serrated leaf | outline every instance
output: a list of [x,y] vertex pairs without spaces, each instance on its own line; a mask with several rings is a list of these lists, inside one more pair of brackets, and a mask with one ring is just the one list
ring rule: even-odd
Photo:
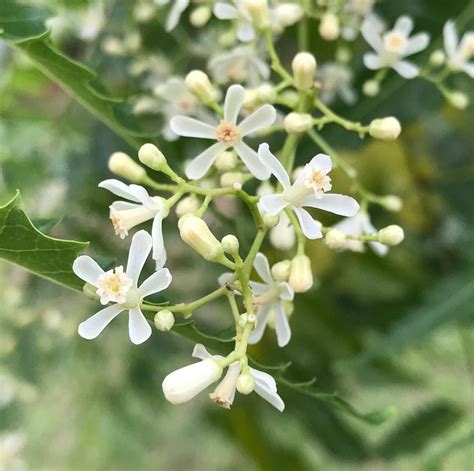
[[20,266],[37,275],[73,289],[82,289],[83,282],[72,273],[72,265],[75,258],[88,246],[87,242],[68,241],[49,237],[36,228],[21,207],[21,199],[20,192],[17,192],[13,199],[4,206],[0,207],[0,258]]
[[48,77],[56,83],[90,112],[103,122],[132,146],[137,148],[145,142],[151,140],[139,125],[137,119],[132,115],[128,106],[122,104],[123,100],[109,95],[104,87],[99,81],[96,73],[87,66],[69,58],[51,44],[49,40],[49,32],[45,26],[45,21],[50,15],[44,7],[27,5],[14,0],[2,0],[2,6],[0,10],[0,36],[16,49],[27,55],[36,67]]

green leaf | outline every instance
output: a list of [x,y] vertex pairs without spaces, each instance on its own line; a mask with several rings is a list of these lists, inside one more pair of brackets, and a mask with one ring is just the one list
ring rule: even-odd
[[60,222],[62,218],[39,218],[33,220],[32,223],[39,231],[43,233],[47,233]]
[[109,95],[99,81],[96,73],[87,66],[69,58],[51,44],[49,40],[49,32],[45,26],[45,21],[50,15],[45,8],[38,6],[25,5],[15,0],[2,0],[2,6],[0,10],[0,36],[16,49],[27,55],[36,67],[95,116],[103,122],[133,147],[137,148],[145,142],[151,140],[146,134],[138,123],[137,119],[132,114],[128,106],[122,104],[123,100]]
[[60,284],[78,290],[82,289],[83,282],[76,277],[72,270],[73,261],[89,244],[82,242],[62,240],[47,236],[36,228],[21,207],[21,197],[18,191],[13,199],[4,206],[0,207],[0,258],[20,266],[39,276],[43,277]]

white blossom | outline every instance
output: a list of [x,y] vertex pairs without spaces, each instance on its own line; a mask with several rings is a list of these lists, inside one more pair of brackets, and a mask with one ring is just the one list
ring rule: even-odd
[[322,154],[318,154],[306,165],[293,184],[291,184],[289,175],[276,157],[270,152],[268,144],[264,143],[260,145],[258,154],[260,159],[271,171],[283,188],[283,192],[262,197],[259,202],[260,210],[272,215],[277,215],[286,208],[290,208],[295,212],[303,232],[309,239],[322,238],[320,224],[303,207],[310,207],[327,211],[344,216],[354,216],[359,209],[358,203],[351,197],[338,194],[326,193],[332,188],[331,179],[328,175],[332,168],[332,162],[329,156]]
[[319,96],[324,103],[332,103],[338,95],[345,104],[354,104],[358,96],[352,86],[353,78],[353,74],[351,68],[344,64],[333,62],[324,64],[317,69],[317,77],[321,83],[321,87],[319,92]]
[[165,205],[165,200],[157,196],[151,197],[144,187],[135,184],[127,185],[120,181],[115,179],[110,179],[101,182],[98,187],[106,189],[118,196],[126,199],[130,201],[114,201],[110,207],[110,218],[113,224],[116,235],[123,239],[128,235],[128,231],[134,227],[149,220],[153,220],[152,228],[153,252],[152,257],[156,262],[157,268],[163,267],[166,261],[166,252],[163,239],[162,226],[163,219],[168,215],[168,210]]
[[413,28],[413,20],[407,16],[402,16],[396,22],[393,29],[382,34],[381,35],[379,23],[371,17],[364,21],[361,32],[365,39],[375,51],[364,54],[363,60],[366,67],[372,70],[378,70],[386,67],[390,67],[397,71],[404,78],[411,79],[417,76],[419,72],[419,67],[412,63],[403,59],[406,57],[424,50],[429,45],[429,35],[426,33],[419,33],[409,38],[409,36]]
[[470,61],[474,56],[474,31],[469,31],[465,33],[460,42],[459,40],[454,21],[450,20],[444,25],[443,34],[444,46],[447,57],[447,64],[453,71],[463,71],[472,78],[474,78],[474,61]]
[[126,271],[120,266],[106,272],[89,256],[81,256],[76,259],[73,265],[73,271],[80,278],[96,288],[102,304],[113,302],[113,304],[101,310],[79,325],[78,332],[80,336],[86,339],[95,339],[113,319],[125,310],[129,310],[129,338],[135,344],[141,344],[149,338],[152,332],[151,328],[140,308],[143,298],[166,289],[172,280],[169,270],[165,268],[159,269],[138,286],[138,280],[143,267],[152,248],[152,237],[145,231],[139,231],[133,236],[130,248]]
[[253,294],[253,304],[256,311],[257,319],[257,323],[256,327],[252,332],[249,338],[249,343],[254,344],[260,341],[263,335],[265,328],[270,320],[274,325],[276,332],[278,345],[281,347],[287,345],[291,337],[291,332],[287,317],[285,310],[285,302],[293,300],[294,292],[287,282],[281,282],[275,281],[271,273],[268,260],[263,253],[257,253],[253,266],[263,282],[250,281]]
[[275,121],[276,111],[274,107],[268,104],[262,106],[237,124],[237,119],[245,97],[245,89],[239,85],[232,85],[227,91],[225,98],[223,119],[217,124],[211,125],[199,120],[184,116],[178,116],[173,118],[170,123],[171,130],[181,136],[211,139],[217,142],[197,156],[186,166],[185,173],[189,179],[198,179],[204,176],[218,156],[227,149],[233,148],[252,174],[260,180],[268,179],[270,172],[258,158],[257,153],[246,144],[242,139],[246,136],[271,125]]
[[349,0],[345,2],[344,10],[342,33],[342,37],[349,42],[355,40],[359,32],[361,25],[365,18],[373,15],[372,11],[374,6],[375,0]]
[[182,14],[188,7],[190,3],[190,0],[154,0],[155,4],[159,6],[163,6],[171,3],[171,7],[165,24],[165,29],[169,32],[173,30],[178,24],[180,20]]
[[253,41],[255,38],[255,31],[252,22],[251,16],[244,4],[242,0],[235,0],[234,4],[230,3],[231,2],[217,1],[214,5],[213,12],[216,17],[221,20],[236,20],[237,24],[237,37],[239,41],[246,42]]

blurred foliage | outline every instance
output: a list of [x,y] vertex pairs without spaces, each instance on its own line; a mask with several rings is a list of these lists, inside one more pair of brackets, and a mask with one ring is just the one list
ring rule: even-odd
[[[335,111],[364,121],[382,115],[396,115],[404,124],[404,132],[397,144],[362,142],[337,128],[324,129],[326,138],[337,146],[358,170],[366,186],[376,192],[398,194],[404,198],[404,207],[394,218],[406,231],[406,241],[382,260],[372,254],[332,253],[319,240],[311,243],[311,256],[318,282],[312,292],[298,299],[291,320],[294,340],[283,351],[275,347],[270,335],[249,353],[264,364],[284,364],[291,358],[293,363],[287,373],[293,381],[306,381],[315,375],[318,392],[337,392],[362,411],[394,406],[399,414],[379,427],[365,425],[291,389],[280,386],[287,408],[282,415],[254,397],[240,397],[230,412],[217,409],[204,395],[191,403],[176,408],[164,402],[159,384],[166,373],[188,361],[193,344],[175,336],[157,334],[139,350],[125,339],[124,319],[119,319],[94,343],[75,337],[76,325],[93,309],[92,302],[4,263],[0,266],[0,450],[7,431],[20,431],[27,440],[21,455],[31,469],[168,469],[397,470],[471,470],[474,459],[473,439],[474,327],[473,322],[474,224],[473,211],[474,149],[472,108],[460,112],[445,105],[437,92],[419,80],[405,82],[393,77],[377,97],[348,107],[340,103]],[[42,230],[57,238],[98,241],[91,249],[101,256],[125,252],[126,244],[116,239],[105,216],[110,199],[96,184],[107,176],[106,159],[111,152],[130,148],[35,69],[22,55],[0,43],[0,201],[7,202],[20,187],[27,209]],[[143,39],[142,54],[174,52],[168,67],[179,74],[204,63],[198,49],[206,45],[205,35],[184,22],[172,37],[163,32],[162,18],[138,25],[132,24],[129,2],[106,2],[107,32],[122,34],[126,29],[139,28]],[[67,35],[59,39],[56,47],[93,68],[114,95],[134,98],[141,93],[142,80],[126,78],[133,57],[111,58],[98,47],[105,32],[90,44]],[[404,0],[378,4],[379,11],[391,21],[405,11],[437,41],[446,18],[458,18],[467,25],[472,18],[472,4],[464,0]],[[190,268],[201,262],[177,242],[175,229],[168,228],[170,266],[177,282],[169,294],[172,299],[189,299],[216,286],[217,269],[197,281]],[[226,329],[217,303],[196,316],[199,329]],[[187,154],[189,142],[160,142],[160,146],[177,161]],[[314,31],[310,43],[321,62],[333,53],[332,46],[323,45]],[[43,1],[54,11],[79,8],[87,1]],[[295,32],[291,30],[285,42],[277,44],[286,61],[294,52]],[[360,62],[356,66],[356,88],[369,76]],[[314,144],[305,140],[301,147],[301,162],[314,152]],[[380,227],[389,222],[386,214],[373,212],[374,223]],[[229,221],[216,213],[216,226],[223,234]],[[341,174],[333,176],[339,190],[350,187]],[[186,55],[179,52],[191,37],[197,39]],[[366,48],[362,41],[354,44],[358,53]],[[464,89],[473,86],[460,76]],[[61,223],[50,227],[48,221],[61,219]],[[160,126],[153,117],[147,125]],[[268,247],[269,258],[278,256]]]

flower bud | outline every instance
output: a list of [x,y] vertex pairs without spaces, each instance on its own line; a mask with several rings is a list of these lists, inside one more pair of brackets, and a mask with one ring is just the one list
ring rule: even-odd
[[219,384],[213,393],[209,394],[210,399],[222,408],[229,409],[233,402],[235,395],[236,385],[242,366],[240,362],[234,362],[229,366],[226,374],[223,380]]
[[287,250],[291,249],[294,245],[296,240],[296,236],[294,228],[286,214],[282,213],[277,224],[275,226],[270,232],[270,241],[271,245],[277,249],[282,250]]
[[365,82],[364,83],[362,89],[363,93],[367,96],[371,97],[375,96],[379,93],[380,89],[380,85],[378,81],[374,80],[369,80]]
[[239,250],[239,242],[236,236],[235,236],[231,234],[224,236],[221,241],[221,244],[223,249],[225,253],[232,254],[237,254]]
[[289,260],[284,260],[279,262],[272,266],[271,271],[273,278],[277,281],[287,281],[289,277],[290,273],[291,265],[291,261]]
[[277,94],[273,86],[269,84],[264,84],[260,86],[256,89],[256,90],[259,102],[262,103],[274,103],[277,97]]
[[251,17],[253,23],[256,27],[261,29],[266,27],[269,23],[268,5],[267,0],[243,0],[243,4],[246,9]]
[[209,20],[211,16],[211,10],[209,6],[203,5],[204,6],[199,6],[192,11],[189,18],[191,24],[196,28],[200,28],[206,25]]
[[146,173],[145,169],[132,160],[130,156],[122,152],[114,152],[110,157],[108,163],[109,170],[113,173],[130,181],[134,183],[139,183],[146,177]]
[[150,143],[146,143],[139,148],[138,156],[141,163],[146,166],[154,170],[159,171],[164,168],[167,164],[166,159],[161,151],[154,145]]
[[154,324],[157,330],[161,331],[166,332],[171,330],[175,322],[175,318],[171,311],[167,310],[158,311],[154,317]]
[[126,51],[122,41],[115,37],[107,37],[102,41],[101,46],[102,50],[107,54],[115,56],[119,56],[125,54]]
[[332,250],[338,250],[344,247],[346,240],[346,235],[341,231],[337,229],[332,229],[328,231],[325,237],[325,242],[328,247]]
[[397,139],[401,132],[401,126],[399,122],[396,118],[392,117],[385,117],[387,118],[375,119],[370,123],[369,129],[369,133],[372,137],[383,140],[393,140]]
[[187,74],[185,80],[185,84],[188,91],[198,99],[198,101],[204,104],[214,101],[215,97],[215,91],[207,75],[203,72],[199,70],[193,70]]
[[237,183],[237,184],[241,184],[245,182],[247,179],[248,175],[247,173],[237,172],[226,172],[221,175],[220,180],[220,184],[222,187],[226,187],[233,186]]
[[378,233],[378,241],[384,245],[393,246],[400,244],[404,238],[404,231],[400,226],[396,225],[391,225],[381,229]]
[[240,374],[237,380],[236,387],[237,391],[242,394],[247,395],[254,391],[255,387],[255,380],[253,376],[252,376],[250,372],[246,372],[248,373],[244,373]]
[[302,133],[307,131],[312,128],[313,123],[313,119],[310,114],[302,113],[290,112],[284,119],[284,126],[287,133]]
[[312,87],[314,79],[314,75],[316,70],[316,60],[312,54],[305,52],[299,52],[294,58],[292,62],[292,67],[293,75],[296,87],[302,89],[307,89]]
[[214,165],[218,170],[223,171],[228,171],[233,169],[237,165],[238,161],[235,152],[231,151],[224,151],[215,159]]
[[186,214],[192,213],[198,210],[200,204],[198,199],[194,195],[190,195],[180,200],[178,204],[176,205],[175,212],[178,218],[180,218]]
[[280,28],[285,28],[291,26],[295,24],[302,18],[304,13],[302,7],[295,3],[284,3],[277,5],[273,8],[272,13],[275,17],[276,21]]
[[292,259],[289,278],[289,283],[293,290],[298,293],[302,293],[308,291],[313,285],[313,279],[310,259],[305,255],[298,255]]
[[265,226],[265,227],[272,228],[277,225],[278,221],[279,221],[279,217],[276,215],[265,214],[264,216],[263,214],[263,222]]
[[447,96],[447,98],[450,104],[456,108],[461,110],[466,109],[469,104],[469,97],[465,94],[461,92],[453,91],[455,92],[450,92]]
[[429,58],[429,61],[433,66],[438,67],[444,64],[446,57],[445,53],[441,50],[437,50],[433,51]]
[[403,205],[403,203],[402,199],[395,195],[387,195],[381,200],[381,204],[388,210],[391,211],[396,212],[400,211]]
[[204,220],[191,214],[186,214],[179,219],[178,226],[182,240],[207,260],[215,260],[223,255],[223,250],[221,244],[212,233]]
[[322,38],[326,40],[331,41],[335,40],[339,37],[340,33],[340,27],[339,20],[338,16],[332,13],[325,13],[321,19],[319,27],[319,33]]
[[167,375],[163,381],[162,388],[165,396],[167,400],[174,404],[180,404],[189,401],[211,384],[218,380],[222,374],[222,368],[212,357],[181,368]]
[[351,60],[352,54],[351,50],[347,47],[341,46],[337,48],[336,55],[336,61],[339,62],[343,63],[347,63]]

